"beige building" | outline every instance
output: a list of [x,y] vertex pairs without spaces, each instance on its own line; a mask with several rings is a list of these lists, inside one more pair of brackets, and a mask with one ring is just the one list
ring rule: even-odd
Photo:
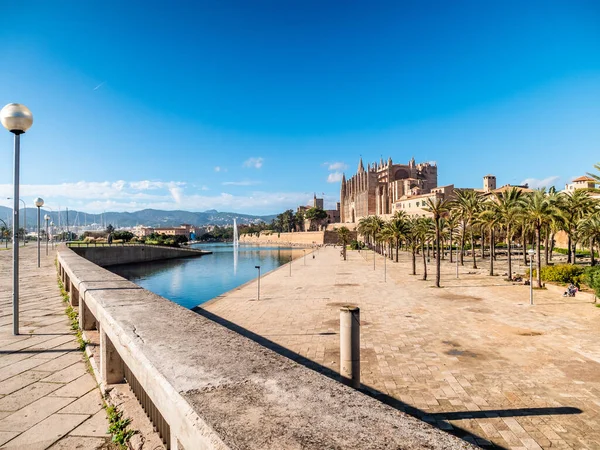
[[432,213],[429,212],[424,209],[427,205],[427,199],[434,199],[436,198],[441,201],[449,199],[454,195],[454,185],[443,186],[432,189],[430,193],[412,196],[405,196],[395,203],[394,203],[392,212],[402,211],[409,217],[433,217]]
[[595,179],[588,176],[582,176],[577,178],[573,179],[571,184],[566,184],[564,191],[568,193],[580,189],[594,189],[598,183]]
[[196,232],[195,227],[189,224],[183,224],[178,227],[163,227],[159,228],[145,227],[141,226],[135,227],[133,231],[136,236],[141,237],[147,236],[153,233],[162,234],[170,236],[185,236],[189,238],[191,234]]
[[414,158],[406,165],[393,163],[391,157],[385,162],[381,159],[379,163],[368,164],[365,170],[361,157],[359,163],[357,173],[347,180],[343,175],[341,186],[340,199],[341,223],[355,223],[362,217],[373,215],[383,216],[392,214],[395,203],[404,197],[420,195],[430,193],[432,189],[437,188],[437,165],[429,163],[416,164]]

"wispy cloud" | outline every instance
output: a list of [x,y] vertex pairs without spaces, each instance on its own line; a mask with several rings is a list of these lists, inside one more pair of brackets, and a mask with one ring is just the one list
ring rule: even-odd
[[223,169],[219,166],[216,166],[214,169],[215,172],[221,172],[222,170]]
[[[64,183],[52,185],[21,185],[21,195],[29,208],[33,208],[33,199],[42,194],[46,205],[56,211],[65,207],[92,214],[104,211],[135,211],[148,208],[165,210],[182,209],[197,211],[212,209],[260,214],[276,213],[308,202],[312,197],[312,193],[304,192],[269,192],[245,190],[241,195],[234,195],[228,192],[221,192],[210,195],[205,194],[205,186],[200,187],[177,181],[152,181],[148,180],[134,181],[117,181]],[[12,195],[12,184],[0,184],[0,205],[10,207],[10,200],[5,200]],[[258,181],[229,181],[228,186],[249,186],[258,184]]]
[[248,159],[243,163],[244,167],[260,169],[262,166],[264,161],[262,157],[252,157]]
[[102,86],[106,84],[106,81],[103,81],[103,82],[99,84],[95,87],[94,86],[93,91],[95,91],[102,87]]
[[343,176],[341,172],[333,172],[328,175],[327,180],[328,183],[337,183],[341,181]]
[[242,181],[231,181],[223,182],[222,185],[229,186],[248,186],[257,185],[261,183],[260,181],[244,180]]
[[337,162],[329,163],[327,162],[323,165],[327,165],[329,171],[342,171],[347,169],[348,165],[342,162]]
[[554,185],[561,178],[558,176],[550,176],[544,179],[528,178],[522,181],[521,184],[528,184],[529,187],[533,189],[543,188],[544,187],[548,188]]

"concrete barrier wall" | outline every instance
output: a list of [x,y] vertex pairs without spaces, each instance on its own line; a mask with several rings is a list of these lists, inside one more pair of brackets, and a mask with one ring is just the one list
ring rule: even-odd
[[70,247],[74,252],[97,265],[104,267],[120,264],[128,264],[170,259],[188,257],[196,257],[210,252],[203,252],[199,250],[148,245],[142,245],[126,246],[114,245],[112,246],[90,246]]
[[[263,232],[260,236],[252,235],[252,236],[245,234],[240,237],[240,242],[245,243],[262,244],[285,245],[310,246],[328,244],[338,244],[338,235],[336,231],[332,230],[326,230],[328,231],[308,232],[276,233],[268,234]],[[351,240],[356,238],[356,232],[351,232]]]
[[124,382],[128,373],[146,402],[158,411],[153,420],[168,438],[170,449],[224,449],[228,448],[274,450],[293,448],[313,449],[334,448],[462,449],[474,447],[357,391],[291,360],[234,331],[235,327],[227,327],[150,292],[100,267],[63,246],[58,249],[58,271],[63,281],[78,298],[82,329],[96,327],[100,333],[100,374],[104,385]]

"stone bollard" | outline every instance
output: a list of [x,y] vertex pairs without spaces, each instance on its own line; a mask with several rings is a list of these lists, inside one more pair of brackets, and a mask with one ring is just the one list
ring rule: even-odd
[[360,308],[353,306],[345,306],[340,309],[340,369],[341,381],[346,384],[355,388],[360,388]]

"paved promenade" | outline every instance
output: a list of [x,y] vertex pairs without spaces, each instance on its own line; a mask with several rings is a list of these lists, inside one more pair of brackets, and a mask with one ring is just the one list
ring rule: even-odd
[[[443,264],[442,289],[432,287],[433,281],[421,281],[421,276],[410,276],[409,254],[402,254],[400,263],[387,262],[387,282],[384,282],[383,259],[377,256],[375,271],[372,252],[348,252],[348,261],[341,261],[339,248],[324,248],[316,256],[294,261],[290,278],[287,265],[261,279],[261,300],[256,302],[256,283],[250,283],[204,306],[205,310],[245,329],[255,339],[266,338],[281,352],[330,375],[339,370],[339,307],[347,303],[361,307],[361,375],[363,384],[370,393],[395,406],[480,445],[517,449],[561,448],[568,449],[600,449],[600,309],[590,303],[591,297],[563,298],[558,288],[535,292],[535,306],[530,307],[528,286],[518,286],[487,275],[487,269],[473,270],[467,260],[457,280],[455,265]],[[418,258],[418,273],[422,273],[422,262]],[[429,266],[431,280],[436,268]]]
[[108,425],[99,390],[93,377],[87,370],[68,319],[64,313],[65,307],[58,288],[53,253],[47,256],[42,248],[42,267],[37,269],[37,247],[30,243],[25,247],[21,247],[20,282],[21,296],[21,336],[12,336],[12,250],[0,250],[0,448],[31,449],[110,449],[110,438],[107,434]]

